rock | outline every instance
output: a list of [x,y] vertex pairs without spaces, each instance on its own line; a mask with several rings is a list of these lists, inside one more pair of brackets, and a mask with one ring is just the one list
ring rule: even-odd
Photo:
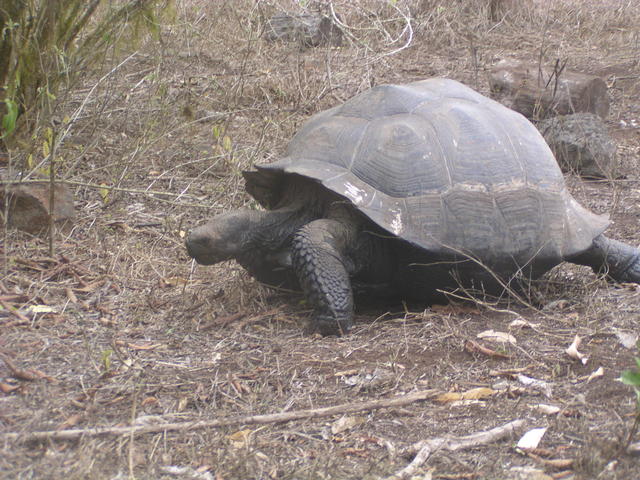
[[305,46],[316,46],[327,45],[338,46],[342,45],[342,32],[339,27],[335,24],[331,18],[320,14],[306,14],[292,15],[281,13],[275,15],[268,21],[264,36],[269,41],[283,40],[288,41],[298,41]]
[[614,178],[617,164],[616,159],[616,144],[610,135],[604,122],[596,115],[592,113],[578,113],[542,120],[537,126],[554,153],[558,162],[563,170],[576,172],[584,177],[607,178]]
[[[5,212],[5,198],[9,199],[6,208],[8,215],[8,223],[11,227],[35,234],[48,230],[49,226],[49,184],[45,180],[41,183],[28,183],[8,185],[6,192],[4,188],[0,189],[0,205]],[[67,185],[57,183],[54,188],[54,222],[63,223],[71,221],[75,218],[73,195]]]
[[505,59],[499,62],[491,71],[489,80],[493,97],[508,107],[521,113],[530,119],[542,119],[554,116],[582,112],[592,112],[603,118],[607,116],[609,109],[609,101],[606,84],[601,78],[560,68],[558,75],[554,73],[557,69],[540,68],[537,62],[528,63],[516,60]]

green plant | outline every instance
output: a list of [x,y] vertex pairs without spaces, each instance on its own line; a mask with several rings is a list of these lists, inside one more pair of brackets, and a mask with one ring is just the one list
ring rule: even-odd
[[2,121],[0,131],[0,140],[12,134],[15,129],[17,117],[18,117],[18,108],[15,102],[8,98],[4,100],[6,112],[2,117]]
[[635,416],[633,425],[628,435],[627,446],[631,443],[632,439],[636,433],[640,424],[640,358],[636,357],[635,360],[636,364],[636,368],[632,370],[626,370],[622,372],[620,379],[623,383],[632,387],[636,395]]
[[144,32],[159,34],[157,15],[172,5],[172,0],[0,0],[0,88],[0,106],[3,106],[0,142],[5,142],[18,131],[28,137],[40,122],[47,120],[54,100],[61,86],[68,84],[81,72],[105,58],[106,54],[119,45],[128,45]]

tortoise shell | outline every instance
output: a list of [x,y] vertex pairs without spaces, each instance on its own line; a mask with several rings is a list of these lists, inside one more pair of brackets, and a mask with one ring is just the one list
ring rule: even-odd
[[359,94],[345,103],[311,117],[290,142],[283,158],[271,164],[257,166],[255,172],[245,172],[248,190],[264,207],[271,208],[279,202],[284,177],[295,175],[316,181],[327,189],[349,200],[356,209],[385,230],[417,246],[436,254],[466,254],[494,264],[508,259],[522,265],[534,259],[553,264],[590,248],[593,239],[607,227],[609,218],[595,214],[580,206],[567,190],[562,173],[550,149],[537,129],[523,116],[453,80],[435,78],[404,85],[381,85]]

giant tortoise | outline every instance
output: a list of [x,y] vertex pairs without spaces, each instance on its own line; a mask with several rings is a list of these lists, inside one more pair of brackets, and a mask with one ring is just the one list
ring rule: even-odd
[[324,335],[345,333],[352,327],[354,290],[407,298],[429,298],[435,291],[463,286],[483,292],[501,290],[516,278],[535,278],[564,260],[605,272],[615,281],[640,283],[640,250],[602,235],[609,219],[586,210],[568,192],[556,160],[537,129],[521,115],[455,81],[435,78],[404,85],[381,85],[364,92],[338,106],[312,116],[295,135],[281,160],[244,172],[247,190],[267,211],[247,209],[221,214],[191,232],[186,242],[189,255],[203,265],[235,258],[251,275],[268,284],[299,284],[313,310],[314,327]]

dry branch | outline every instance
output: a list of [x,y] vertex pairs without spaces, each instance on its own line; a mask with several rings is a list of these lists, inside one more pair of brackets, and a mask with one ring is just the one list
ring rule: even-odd
[[85,437],[133,435],[148,433],[161,433],[171,431],[192,431],[201,429],[225,427],[235,425],[280,423],[309,418],[315,418],[363,411],[402,406],[435,397],[439,393],[435,390],[423,390],[392,398],[339,405],[314,409],[310,409],[262,415],[237,416],[205,421],[170,423],[161,423],[153,425],[146,425],[122,427],[108,427],[81,429],[74,429],[59,431],[45,431],[26,433],[11,432],[0,435],[0,440],[27,442],[49,440],[74,440]]
[[519,428],[524,424],[524,420],[515,420],[506,424],[487,431],[478,432],[465,436],[448,438],[444,437],[435,438],[418,442],[409,447],[405,453],[411,454],[416,453],[415,457],[408,465],[391,476],[386,478],[386,480],[399,480],[411,478],[416,472],[426,461],[435,450],[442,450],[455,451],[474,447],[491,443],[507,437],[513,434],[515,430]]

